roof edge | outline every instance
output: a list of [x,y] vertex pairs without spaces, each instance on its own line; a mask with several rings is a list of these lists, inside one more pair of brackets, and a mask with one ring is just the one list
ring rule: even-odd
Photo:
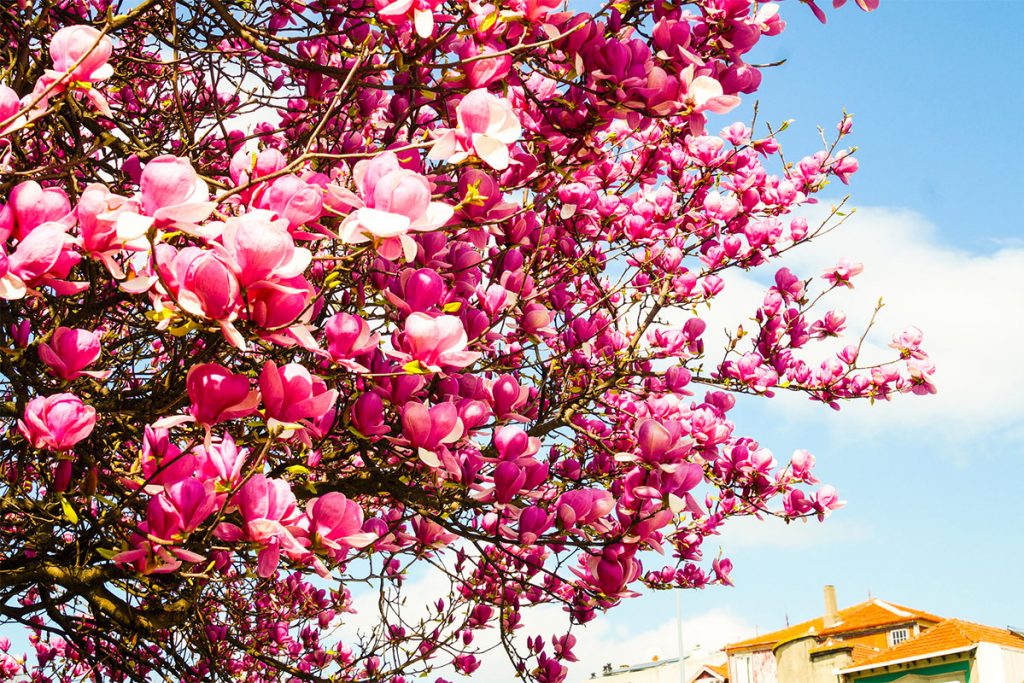
[[863,671],[880,668],[927,659],[931,659],[939,657],[968,652],[977,649],[978,643],[942,651],[928,653],[887,661],[878,662],[870,664],[847,668],[838,670],[838,673],[843,674],[857,673]]

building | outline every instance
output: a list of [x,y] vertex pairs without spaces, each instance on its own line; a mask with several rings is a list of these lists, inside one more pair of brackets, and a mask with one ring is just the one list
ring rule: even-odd
[[[667,658],[663,660],[656,659],[649,662],[627,666],[614,666],[608,663],[600,674],[592,674],[590,679],[604,683],[680,683],[680,672],[678,658]],[[725,655],[720,650],[708,651],[697,648],[685,656],[685,676],[687,683],[724,683],[728,681],[728,671]]]
[[726,646],[730,683],[837,683],[837,670],[853,667],[884,651],[916,637],[942,621],[940,617],[926,612],[874,599],[838,610],[834,586],[826,586],[824,593],[825,612],[822,616]]
[[949,618],[918,636],[839,671],[841,683],[990,683],[1024,683],[1024,635],[1021,631],[989,627]]
[[[944,619],[933,614],[875,599],[838,610],[834,587],[825,586],[823,616],[725,646],[723,653],[694,653],[686,657],[686,683],[1024,683],[1024,630],[985,626],[956,619]],[[677,683],[681,680],[677,659],[614,668],[610,665],[595,679],[608,683]]]

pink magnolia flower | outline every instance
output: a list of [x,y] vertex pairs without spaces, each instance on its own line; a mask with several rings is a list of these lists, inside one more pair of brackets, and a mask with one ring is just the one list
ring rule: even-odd
[[250,389],[250,380],[242,374],[234,374],[219,364],[210,363],[193,366],[189,371],[186,380],[186,389],[191,402],[189,411],[194,419],[201,424],[211,426],[220,422],[253,414],[259,402],[259,393]]
[[[402,167],[396,155],[389,150],[370,160],[361,161],[355,165],[354,178],[362,199],[345,196],[347,203],[356,205],[356,209],[342,222],[339,231],[342,240],[350,245],[372,240],[383,241],[381,254],[387,258],[397,258],[399,245],[404,252],[407,261],[411,261],[415,255],[416,244],[406,235],[410,232],[421,232],[437,230],[451,220],[454,210],[449,204],[431,201],[431,189],[428,180],[423,175]],[[341,197],[343,193],[338,193],[336,186],[328,186],[329,190]]]
[[[216,251],[191,247],[187,247],[174,254],[166,265],[173,294],[182,310],[197,317],[223,321],[234,320],[242,304],[240,284],[232,269]],[[169,251],[164,253],[158,252],[161,262],[168,258]]]
[[[264,330],[274,331],[266,336],[286,346],[299,342],[303,347],[312,350],[317,350],[317,344],[303,324],[311,317],[312,311],[309,304],[315,293],[308,281],[302,275],[280,280],[264,280],[250,284],[246,289],[245,299],[248,306],[247,317]],[[291,342],[286,341],[290,334]],[[288,329],[280,333],[283,327]],[[295,335],[302,335],[301,340]]]
[[257,153],[241,150],[234,154],[229,165],[229,174],[234,186],[240,187],[256,179],[271,175],[284,168],[287,164],[287,160],[281,152],[274,148],[268,148]]
[[0,241],[5,242],[12,236],[18,240],[22,240],[32,231],[39,226],[49,222],[67,223],[71,212],[70,202],[65,192],[61,189],[52,187],[44,188],[35,181],[24,181],[15,186],[9,193],[8,202],[0,211]]
[[85,371],[84,369],[96,361],[100,354],[100,338],[95,333],[87,330],[57,327],[49,343],[41,343],[38,349],[40,358],[58,378],[72,380],[84,375],[99,379],[106,377],[108,373],[96,371]]
[[308,529],[310,538],[314,548],[318,547],[325,548],[330,556],[343,560],[349,548],[361,548],[371,543],[377,538],[376,534],[363,532],[363,512],[359,505],[338,492],[330,492],[320,497],[310,500],[306,508],[306,515],[309,521]]
[[141,214],[126,212],[118,216],[117,231],[122,243],[145,246],[146,234],[150,228],[181,230],[192,234],[213,237],[209,230],[200,229],[197,224],[207,219],[213,211],[215,203],[210,201],[209,187],[198,175],[188,160],[169,155],[162,155],[147,163],[140,177],[140,192]]
[[427,158],[435,160],[446,160],[452,163],[459,163],[474,154],[496,170],[505,170],[510,164],[509,147],[520,139],[522,131],[520,122],[508,100],[493,95],[484,88],[471,91],[456,106],[457,128],[441,130],[441,135],[435,142]]
[[260,194],[254,206],[271,211],[287,222],[288,228],[292,233],[298,235],[298,231],[302,226],[317,221],[323,213],[323,187],[306,181],[293,173],[275,179]]
[[28,119],[25,115],[18,116],[22,106],[22,102],[15,91],[5,85],[0,84],[0,137],[20,129],[28,124]]
[[256,474],[238,491],[233,500],[243,520],[244,529],[229,523],[221,523],[215,530],[215,535],[223,541],[236,541],[246,539],[259,545],[257,569],[259,576],[266,578],[272,576],[277,569],[282,551],[292,558],[302,557],[307,552],[294,535],[303,531],[298,525],[302,513],[297,509],[295,496],[287,482],[280,479],[270,479],[261,474]]
[[822,277],[834,287],[843,286],[852,289],[853,285],[851,281],[853,277],[863,272],[864,268],[863,264],[858,262],[853,262],[844,257],[839,259],[837,265],[825,271]]
[[464,427],[458,413],[457,407],[451,403],[442,403],[429,407],[417,402],[409,402],[402,407],[401,420],[404,435],[424,463],[432,467],[439,467],[441,463],[437,453],[443,446],[457,441],[464,435]]
[[[880,3],[880,0],[855,0],[856,4],[864,11],[869,12],[877,9]],[[846,4],[846,0],[833,0],[833,8],[839,8]]]
[[93,431],[96,420],[96,412],[94,408],[83,403],[79,397],[69,393],[62,393],[45,397],[41,396],[31,400],[26,407],[23,419],[18,421],[18,429],[34,448],[44,448],[56,451],[66,451],[85,438]]
[[443,367],[461,368],[470,365],[480,357],[480,353],[467,351],[468,339],[461,320],[455,316],[443,315],[434,318],[424,313],[413,313],[406,319],[405,328],[399,347],[403,353],[398,355],[409,360],[407,367],[419,372],[442,372]]
[[49,52],[53,62],[53,69],[46,70],[37,82],[33,92],[34,97],[47,99],[67,89],[79,90],[105,117],[111,114],[107,101],[93,86],[113,75],[113,68],[108,62],[113,51],[113,46],[109,38],[95,28],[85,25],[75,25],[62,28],[55,33],[50,42]]
[[87,186],[81,196],[75,210],[84,252],[101,260],[114,277],[120,279],[125,276],[121,267],[113,257],[122,251],[123,245],[117,234],[117,224],[119,215],[125,212],[138,213],[138,202],[113,193],[103,184],[94,183]]
[[686,92],[683,101],[687,108],[696,113],[707,111],[722,114],[727,113],[739,105],[741,101],[739,97],[732,95],[725,95],[721,83],[713,77],[706,75],[694,76],[694,68],[691,66],[683,71],[684,82],[686,86]]
[[380,341],[378,334],[371,334],[370,329],[366,321],[358,316],[342,313],[338,313],[327,320],[323,327],[326,334],[328,351],[332,359],[343,367],[355,372],[368,372],[367,368],[363,365],[354,361],[355,358],[371,353],[377,349]]
[[923,341],[923,333],[918,327],[910,326],[893,337],[889,347],[900,351],[901,356],[905,358],[910,358],[925,359],[929,356],[920,348]]
[[308,249],[296,247],[285,220],[273,220],[273,214],[267,211],[256,210],[237,217],[231,217],[224,224],[220,243],[212,243],[213,248],[221,253],[225,262],[232,267],[243,288],[258,281],[287,279],[302,274],[312,261],[312,254]]
[[167,486],[163,495],[172,508],[177,517],[177,525],[183,534],[188,534],[198,528],[215,509],[217,502],[214,482],[210,480],[202,481],[194,477],[189,477]]
[[282,423],[292,425],[304,420],[315,420],[329,411],[337,400],[338,392],[332,389],[328,390],[323,380],[310,374],[302,364],[290,363],[278,368],[272,361],[267,361],[260,375],[259,383],[268,422],[271,426]]
[[248,454],[248,449],[239,449],[230,433],[225,432],[223,438],[218,442],[211,443],[209,447],[197,447],[203,455],[202,476],[208,479],[218,479],[227,487],[235,487],[242,479],[242,469]]
[[49,50],[53,63],[54,70],[66,74],[71,81],[78,83],[94,83],[108,78],[113,75],[113,68],[108,62],[111,56],[113,48],[111,41],[98,30],[90,26],[76,25],[59,29],[51,39]]
[[556,510],[557,516],[563,528],[570,529],[578,525],[591,524],[608,514],[615,508],[615,499],[608,491],[597,489],[583,489],[565,492],[559,497],[556,504]]
[[819,520],[829,516],[832,511],[845,506],[846,502],[839,499],[838,491],[832,485],[823,485],[813,496],[813,501],[814,507],[818,514]]
[[434,17],[433,12],[437,5],[441,4],[441,0],[374,0],[380,20],[392,26],[401,26],[408,23],[411,19],[418,35],[423,38],[429,38],[434,32]]
[[67,233],[67,227],[59,223],[49,222],[36,227],[19,243],[15,252],[8,257],[0,252],[0,299],[18,299],[24,297],[28,291],[49,285],[58,295],[68,295],[78,293],[88,288],[88,283],[66,281],[70,271],[80,260],[80,255],[72,249],[77,241]]
[[195,471],[197,459],[192,452],[183,453],[170,438],[169,431],[165,428],[155,428],[151,425],[146,425],[144,432],[141,462],[142,473],[149,485],[155,486],[158,492],[164,486],[180,481],[193,475]]

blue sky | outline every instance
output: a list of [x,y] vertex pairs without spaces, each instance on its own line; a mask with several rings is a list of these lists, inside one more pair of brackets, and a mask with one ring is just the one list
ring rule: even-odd
[[[1024,433],[1024,359],[1014,348],[1024,333],[1024,234],[1017,206],[1024,177],[1016,160],[1024,98],[1023,2],[882,0],[880,10],[866,15],[852,4],[835,12],[823,1],[831,21],[823,27],[795,1],[781,4],[788,31],[763,43],[753,61],[789,60],[767,74],[759,94],[761,120],[795,120],[782,139],[790,159],[815,151],[819,123],[831,134],[843,108],[855,115],[853,143],[862,166],[849,188],[835,188],[834,199],[849,191],[858,213],[848,224],[788,262],[801,276],[812,276],[842,254],[866,263],[856,289],[839,302],[857,331],[880,295],[888,302],[871,341],[880,355],[892,333],[911,323],[921,328],[938,369],[939,395],[927,398],[905,397],[891,404],[845,408],[839,413],[798,399],[742,400],[734,416],[740,431],[756,436],[782,460],[801,447],[817,455],[819,477],[837,486],[848,505],[822,525],[742,525],[720,541],[735,564],[735,587],[684,593],[687,642],[709,644],[756,629],[765,632],[822,613],[822,585],[836,584],[841,607],[873,596],[936,613],[997,626],[1024,625],[1024,590],[1019,583],[1024,562],[1021,437]],[[652,594],[630,601],[598,623],[580,648],[584,659],[569,679],[583,681],[606,661],[619,665],[675,655],[675,600],[671,594]],[[721,317],[735,324],[756,306],[758,290],[754,281],[739,284]]]

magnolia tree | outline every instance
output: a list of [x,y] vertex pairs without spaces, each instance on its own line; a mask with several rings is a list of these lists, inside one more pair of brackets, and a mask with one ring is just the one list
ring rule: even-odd
[[[447,0],[18,0],[0,9],[0,421],[0,620],[0,673],[4,680],[389,681],[473,673],[486,648],[503,647],[523,678],[561,682],[574,659],[572,630],[640,590],[729,584],[730,560],[701,550],[731,517],[822,517],[841,504],[833,487],[819,486],[806,451],[781,462],[729,419],[736,395],[798,392],[834,408],[843,400],[932,392],[930,364],[913,327],[894,338],[890,357],[861,361],[863,336],[823,359],[815,344],[844,332],[845,317],[818,305],[824,293],[850,285],[861,265],[843,260],[814,282],[770,262],[842,220],[838,210],[821,226],[788,215],[836,179],[845,182],[858,165],[842,142],[852,124],[845,115],[822,151],[787,162],[772,129],[712,120],[758,89],[763,74],[744,58],[759,41],[785,29],[777,6],[742,0],[625,0],[578,13],[552,0],[509,0],[494,4]],[[736,272],[769,268],[775,282],[721,349],[705,349],[703,315]],[[545,604],[563,608],[570,626],[552,634],[523,625],[527,607]],[[438,595],[402,594],[421,566],[448,580]],[[379,593],[379,615],[351,629],[354,595]]]

